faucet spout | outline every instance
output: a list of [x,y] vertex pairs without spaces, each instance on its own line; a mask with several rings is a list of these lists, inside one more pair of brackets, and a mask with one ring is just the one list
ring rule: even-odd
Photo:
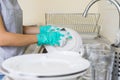
[[84,11],[83,14],[84,17],[87,17],[88,12],[92,5],[96,3],[97,1],[101,1],[99,0],[92,0],[87,6]]
[[[83,16],[86,17],[88,13],[88,12],[92,5],[99,1],[102,1],[100,0],[92,0],[87,6],[85,9],[84,13],[83,11]],[[119,16],[119,30],[120,28],[120,3],[116,0],[107,0],[110,2],[115,5],[115,6],[117,9]]]

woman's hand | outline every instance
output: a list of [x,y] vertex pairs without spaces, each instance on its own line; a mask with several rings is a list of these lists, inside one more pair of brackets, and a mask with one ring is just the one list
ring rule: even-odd
[[45,45],[58,46],[64,46],[70,38],[71,40],[72,38],[72,36],[68,33],[70,32],[64,31],[58,30],[60,31],[55,31],[45,32],[38,34],[37,35],[38,42],[38,46]]
[[37,34],[38,44],[39,46],[44,45],[58,46],[60,46],[60,41],[62,38],[63,36],[64,38],[64,35],[58,32],[46,32],[48,33],[43,33]]

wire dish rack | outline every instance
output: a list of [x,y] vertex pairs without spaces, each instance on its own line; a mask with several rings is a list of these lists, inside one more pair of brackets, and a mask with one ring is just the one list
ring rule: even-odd
[[98,24],[100,16],[100,14],[98,13],[89,13],[87,17],[86,18],[82,16],[82,13],[46,13],[45,16],[45,23],[48,25],[53,25],[57,26],[62,27],[72,28],[73,29],[81,34],[94,35],[99,36],[100,30],[100,26]]
[[120,47],[118,46],[114,46],[116,45],[112,44],[112,48],[114,52],[114,57],[113,66],[112,79],[110,80],[120,80]]

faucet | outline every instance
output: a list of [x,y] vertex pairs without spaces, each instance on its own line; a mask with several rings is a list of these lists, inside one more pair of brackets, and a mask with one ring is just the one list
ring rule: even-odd
[[[83,11],[83,16],[86,17],[87,17],[88,12],[92,5],[99,1],[102,1],[100,0],[92,0],[87,6],[85,9],[84,13]],[[119,30],[120,28],[120,3],[116,0],[107,0],[110,2],[115,5],[115,6],[117,9],[119,16]],[[119,40],[120,36],[119,35],[119,37],[116,43],[114,44],[116,45],[120,44],[120,38]],[[120,35],[120,31],[119,34]]]
[[[99,1],[102,1],[100,0],[92,0],[87,6],[85,9],[84,13],[83,11],[83,16],[86,17],[89,10],[91,6],[95,3]],[[120,3],[116,0],[107,0],[109,1],[115,5],[118,11],[119,17],[119,30],[120,28]]]

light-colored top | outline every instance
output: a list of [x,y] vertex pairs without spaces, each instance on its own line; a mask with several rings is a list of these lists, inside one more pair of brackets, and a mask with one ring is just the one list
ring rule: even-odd
[[[23,33],[22,30],[23,32],[22,27],[22,17],[23,19],[22,11],[17,1],[18,0],[0,0],[0,12],[3,19],[4,25],[6,29],[8,32],[17,33]],[[24,47],[11,47],[13,46],[9,47],[5,46],[7,47],[0,47],[0,62],[1,62],[6,59],[10,57],[22,54],[24,50]]]

